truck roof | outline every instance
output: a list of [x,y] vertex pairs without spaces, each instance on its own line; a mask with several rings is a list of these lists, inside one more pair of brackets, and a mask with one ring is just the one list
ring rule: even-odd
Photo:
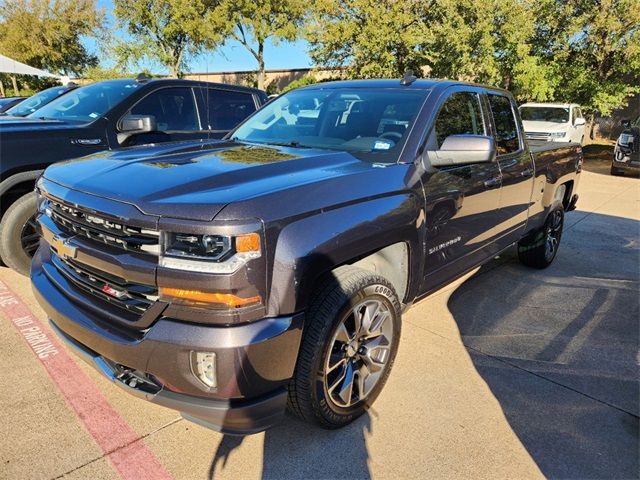
[[501,88],[467,82],[441,79],[424,79],[420,78],[408,85],[402,85],[400,77],[393,79],[378,79],[356,80],[342,80],[318,83],[301,88],[328,88],[332,89],[339,88],[394,88],[421,89],[446,88],[450,86],[461,85],[466,85],[490,89],[496,91],[508,92]]
[[211,82],[196,80],[192,80],[172,78],[151,78],[138,80],[135,78],[124,78],[120,79],[104,80],[96,83],[128,84],[139,83],[143,85],[165,83],[180,86],[201,86],[218,87],[231,90],[238,90],[255,92],[257,93],[262,91],[255,88],[238,85]]

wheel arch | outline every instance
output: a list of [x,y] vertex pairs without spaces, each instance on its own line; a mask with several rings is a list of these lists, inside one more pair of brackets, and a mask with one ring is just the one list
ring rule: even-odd
[[34,190],[36,181],[45,170],[33,170],[31,171],[19,172],[7,178],[0,183],[0,219],[6,211],[16,199],[27,193]]
[[394,286],[401,302],[411,297],[418,285],[412,285],[419,276],[414,274],[419,267],[420,236],[424,228],[424,216],[416,198],[411,195],[399,195],[368,201],[312,216],[284,227],[280,233],[274,253],[272,268],[267,269],[272,276],[269,282],[269,292],[268,311],[270,315],[279,315],[297,312],[305,309],[314,293],[314,287],[324,275],[343,265],[351,265],[380,274]]

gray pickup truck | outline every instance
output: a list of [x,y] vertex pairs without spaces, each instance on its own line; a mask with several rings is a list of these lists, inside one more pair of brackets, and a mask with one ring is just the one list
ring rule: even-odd
[[287,407],[301,418],[327,428],[341,428],[362,414],[379,395],[391,370],[400,340],[401,313],[414,303],[516,244],[521,262],[537,269],[549,266],[559,249],[565,212],[574,208],[583,158],[578,144],[547,144],[534,150],[527,144],[515,102],[507,91],[457,82],[405,79],[327,83],[294,90],[268,103],[220,141],[175,143],[105,152],[50,166],[36,184],[42,240],[31,267],[32,286],[55,331],[78,353],[120,387],[137,396],[181,412],[186,418],[225,432],[240,434],[262,431],[277,421]]

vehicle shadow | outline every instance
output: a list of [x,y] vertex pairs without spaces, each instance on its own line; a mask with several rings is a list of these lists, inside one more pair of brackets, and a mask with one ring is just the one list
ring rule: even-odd
[[[371,433],[370,413],[366,413],[350,425],[338,431],[332,431],[314,428],[287,414],[281,424],[266,431],[264,437],[262,475],[262,479],[280,479],[287,478],[312,479],[345,478],[366,480],[371,478],[368,465],[369,455],[366,443],[366,436]],[[208,475],[209,480],[216,478],[216,473],[225,467],[226,462],[233,451],[241,446],[245,436],[224,435],[217,448],[210,465]]]
[[498,401],[512,429],[545,476],[552,478],[636,478],[638,471],[640,396],[638,363],[640,303],[638,293],[640,286],[640,223],[636,220],[593,213],[566,231],[556,261],[546,270],[531,270],[519,264],[515,248],[486,265],[451,294],[448,305],[475,368]]

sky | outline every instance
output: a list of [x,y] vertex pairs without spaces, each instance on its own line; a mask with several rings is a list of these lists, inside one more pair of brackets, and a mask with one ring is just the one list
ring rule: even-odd
[[[188,72],[211,72],[245,70],[257,70],[257,64],[254,58],[239,42],[230,41],[215,52],[208,52],[193,59],[188,63]],[[302,40],[293,43],[281,42],[276,46],[269,42],[265,45],[265,63],[267,69],[285,69],[310,67],[312,63],[307,53],[307,43]],[[98,7],[105,10],[109,25],[114,25],[113,0],[97,0]],[[96,53],[97,46],[94,40],[86,39],[87,47]],[[153,73],[164,73],[157,66],[152,69]]]

